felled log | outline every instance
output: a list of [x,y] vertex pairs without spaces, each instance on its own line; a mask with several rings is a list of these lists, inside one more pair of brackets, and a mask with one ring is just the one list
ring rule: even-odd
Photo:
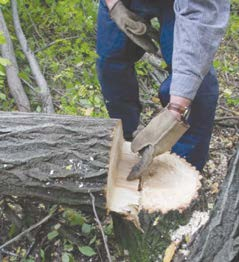
[[177,256],[174,261],[177,262],[187,261],[194,262],[235,262],[239,261],[239,189],[239,146],[235,155],[231,161],[228,173],[222,184],[216,203],[211,213],[209,221],[205,225],[196,235],[189,247],[190,255],[186,258]]
[[104,207],[105,203],[104,189],[107,181],[107,174],[109,162],[109,154],[113,137],[113,133],[115,128],[120,125],[117,120],[107,119],[97,119],[58,115],[51,115],[31,113],[27,114],[1,112],[0,117],[0,195],[13,195],[26,198],[34,198],[43,201],[49,201],[53,203],[74,205],[91,204],[90,197],[88,191],[94,193],[97,200],[97,206]]
[[[91,205],[90,191],[95,195],[97,206],[117,214],[116,231],[122,232],[123,227],[132,237],[137,239],[132,249],[136,250],[136,262],[139,256],[152,252],[152,248],[155,248],[150,241],[154,241],[160,237],[163,249],[170,241],[168,232],[190,216],[192,203],[197,197],[197,192],[200,186],[200,178],[198,172],[182,159],[173,154],[166,153],[154,159],[148,175],[140,185],[138,180],[129,182],[126,178],[134,164],[139,161],[139,156],[131,152],[130,143],[123,140],[121,122],[113,119],[99,119],[71,116],[39,114],[33,113],[2,113],[0,115],[0,195],[10,195],[47,201],[54,203],[72,205]],[[135,230],[135,225],[141,230],[147,231],[154,237],[148,238],[144,250],[139,248],[144,242],[146,234]],[[131,236],[122,235],[118,237],[123,239],[132,244]],[[148,225],[155,230],[157,224],[160,229],[155,237]],[[144,221],[152,221],[145,227],[142,222],[142,216]],[[154,254],[158,255],[161,249],[156,249]],[[133,221],[130,225],[127,221]],[[156,222],[151,219],[156,218]],[[125,222],[125,226],[121,226]]]

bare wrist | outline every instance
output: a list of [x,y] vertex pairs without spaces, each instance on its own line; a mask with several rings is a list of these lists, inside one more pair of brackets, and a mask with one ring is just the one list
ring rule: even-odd
[[[187,99],[175,97],[172,99],[170,99],[170,103],[167,106],[167,108],[177,119],[185,121],[187,120],[190,113],[190,105],[191,101]],[[172,101],[176,101],[177,102],[172,102]]]
[[170,98],[170,103],[173,103],[178,104],[183,107],[187,107],[190,106],[191,102],[191,100],[190,99],[178,96],[171,95]]
[[107,6],[110,11],[113,7],[119,0],[105,0]]

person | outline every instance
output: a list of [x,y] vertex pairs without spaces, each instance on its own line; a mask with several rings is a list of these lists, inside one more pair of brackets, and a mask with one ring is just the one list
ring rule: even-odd
[[113,0],[100,0],[97,25],[97,72],[106,106],[110,117],[122,119],[124,135],[125,139],[131,141],[133,137],[133,132],[138,128],[141,109],[137,78],[134,65],[143,55],[146,51],[155,53],[153,41],[151,41],[149,31],[149,23],[151,19],[156,17],[160,24],[160,30],[157,36],[162,55],[169,69],[169,76],[161,85],[159,92],[159,97],[163,106],[167,108],[166,116],[159,116],[158,120],[153,119],[151,124],[145,127],[132,142],[134,151],[139,151],[148,144],[153,144],[154,148],[158,148],[152,155],[158,155],[163,142],[169,139],[162,137],[162,132],[168,134],[168,130],[171,123],[168,119],[180,121],[190,106],[190,113],[188,120],[191,128],[185,128],[184,133],[177,136],[178,141],[171,142],[172,151],[184,158],[201,172],[207,160],[215,113],[218,97],[218,83],[215,70],[212,65],[213,59],[225,31],[229,16],[230,5],[228,0]]

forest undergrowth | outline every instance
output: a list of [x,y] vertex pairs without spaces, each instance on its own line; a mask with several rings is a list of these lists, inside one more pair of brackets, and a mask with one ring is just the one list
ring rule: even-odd
[[[69,114],[96,117],[108,117],[104,104],[96,74],[95,62],[97,57],[95,50],[96,24],[97,14],[97,1],[81,0],[82,1],[72,0],[57,1],[49,0],[25,0],[19,2],[19,13],[22,25],[30,46],[39,61],[40,66],[50,88],[56,113],[61,114]],[[44,262],[53,261],[71,262],[78,261],[107,261],[107,256],[99,227],[92,212],[79,208],[74,208],[63,206],[53,206],[48,203],[40,203],[34,200],[0,196],[0,246],[35,224],[48,215],[52,214],[47,223],[43,223],[33,230],[4,248],[0,250],[0,261]],[[220,92],[213,133],[210,146],[209,159],[203,171],[203,191],[207,199],[206,212],[212,209],[222,181],[227,172],[228,163],[235,151],[239,140],[239,0],[233,0],[229,27],[214,61],[214,65],[217,71],[220,85]],[[155,68],[145,58],[136,64],[140,89],[140,95],[143,108],[141,119],[142,123],[146,124],[161,107],[157,94],[160,84],[166,76],[165,63],[161,62],[160,78],[155,73]],[[30,99],[32,111],[42,113],[42,107],[39,96],[39,90],[35,82],[28,64],[16,38],[12,21],[12,15],[9,2],[1,7],[10,32],[20,70],[19,76]],[[113,226],[111,218],[103,213],[99,213],[104,232],[107,237],[109,249],[114,262],[127,261],[127,251],[121,250],[118,246],[114,237]],[[0,111],[16,111],[17,107],[7,85],[5,68],[7,64],[6,60],[0,60]],[[0,33],[0,44],[4,44],[4,36]]]

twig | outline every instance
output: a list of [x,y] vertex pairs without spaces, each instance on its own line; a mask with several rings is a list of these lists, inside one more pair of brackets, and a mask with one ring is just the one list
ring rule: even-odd
[[18,255],[12,252],[2,249],[1,251],[0,249],[0,253],[1,253],[12,256],[17,257],[18,257]]
[[161,65],[163,60],[162,59],[162,55],[157,56],[153,54],[145,53],[143,57],[142,56],[142,60],[146,61],[152,65],[154,67],[160,70],[162,70],[163,69]]
[[106,237],[101,223],[98,216],[95,206],[95,198],[93,194],[91,192],[90,194],[92,201],[92,206],[95,217],[95,219],[98,225],[102,235],[103,240],[107,255],[109,262],[112,262],[111,256],[109,251],[109,247],[108,246]]
[[238,120],[239,122],[239,116],[226,116],[224,117],[219,117],[215,119],[216,123],[217,121],[230,120]]
[[[38,30],[36,25],[32,18],[31,14],[29,13],[31,12],[26,11],[31,22],[33,27],[39,38],[41,38],[45,44],[44,36],[43,38],[42,36]],[[36,42],[38,46],[38,42],[36,40]],[[25,8],[26,10],[26,5]]]
[[30,245],[24,257],[24,259],[28,257],[32,251],[32,250],[35,245],[35,239]]
[[215,125],[224,126],[222,127],[230,128],[234,128],[235,130],[236,125],[237,124],[233,123],[228,124],[230,123],[219,122],[215,122]]
[[221,105],[219,105],[219,108],[224,110],[225,111],[232,113],[232,114],[237,116],[238,114],[239,116],[238,112],[236,112]]
[[19,234],[15,237],[11,239],[2,245],[0,247],[0,253],[2,249],[9,245],[18,240],[25,235],[34,229],[46,222],[53,216],[54,212],[52,213],[51,213],[44,218],[42,220],[35,224],[30,227],[21,233]]
[[23,81],[33,92],[38,94],[39,96],[39,92],[37,92],[36,88],[33,87],[29,82],[24,79],[20,77],[21,81]]
[[39,52],[40,51],[42,51],[50,47],[51,46],[64,41],[69,40],[75,39],[79,38],[79,35],[75,36],[73,36],[60,39],[54,40],[56,41],[51,42],[48,44],[42,47],[35,50],[34,53],[35,54]]

